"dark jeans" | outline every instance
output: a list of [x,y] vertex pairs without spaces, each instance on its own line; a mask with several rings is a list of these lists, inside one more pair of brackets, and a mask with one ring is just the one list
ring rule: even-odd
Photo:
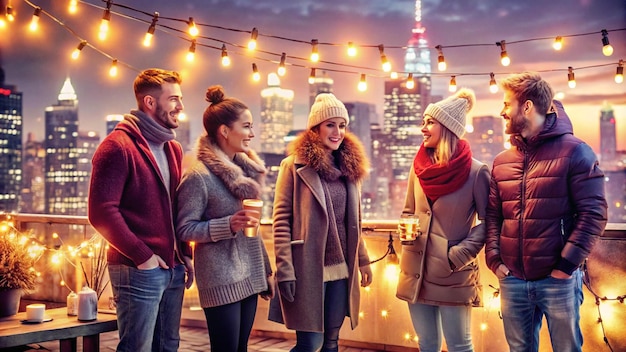
[[238,302],[220,306],[203,309],[206,317],[210,341],[211,352],[246,352],[249,337],[255,317],[258,299],[258,295],[252,295]]
[[291,349],[291,352],[313,352],[317,351],[322,347],[321,352],[329,352],[338,351],[338,342],[340,329],[347,314],[348,304],[348,279],[342,279],[344,280],[332,281],[324,283],[324,333],[312,332],[296,331],[297,342],[295,347]]

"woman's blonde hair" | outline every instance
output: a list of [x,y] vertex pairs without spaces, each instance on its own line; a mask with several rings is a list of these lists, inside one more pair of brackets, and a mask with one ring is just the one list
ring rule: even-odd
[[427,153],[434,164],[443,166],[447,165],[452,157],[456,151],[457,146],[459,138],[447,128],[441,124],[441,133],[440,138],[436,147],[434,148],[427,148]]

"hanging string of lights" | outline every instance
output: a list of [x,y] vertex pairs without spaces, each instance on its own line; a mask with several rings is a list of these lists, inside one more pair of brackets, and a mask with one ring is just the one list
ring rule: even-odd
[[[220,26],[197,22],[193,17],[184,19],[162,16],[157,12],[149,12],[109,0],[102,0],[105,4],[104,8],[85,1],[70,0],[68,4],[68,12],[72,14],[77,13],[79,4],[89,6],[103,11],[99,29],[99,40],[106,40],[112,15],[146,24],[148,28],[143,40],[143,45],[147,47],[151,45],[157,30],[187,42],[189,46],[187,60],[193,61],[198,47],[220,51],[222,66],[231,65],[231,55],[251,57],[255,61],[268,62],[278,66],[276,71],[281,75],[285,75],[288,67],[303,68],[314,73],[314,69],[332,72],[359,75],[358,88],[360,92],[367,89],[367,77],[372,77],[397,79],[400,73],[405,77],[408,89],[415,86],[412,72],[394,72],[384,50],[395,49],[407,50],[407,46],[399,46],[379,44],[364,44],[356,45],[353,41],[345,44],[318,41],[318,39],[302,40],[260,32],[256,27],[248,30]],[[602,53],[606,56],[611,56],[614,50],[609,41],[609,32],[625,31],[626,27],[617,29],[603,29],[599,32],[594,32],[525,39],[514,41],[501,40],[495,43],[500,49],[501,64],[508,67],[512,61],[507,52],[507,46],[521,43],[550,40],[555,50],[561,50],[565,38],[595,35],[601,34]],[[42,13],[64,28],[80,41],[71,56],[77,60],[81,50],[86,46],[111,60],[111,74],[117,71],[117,65],[122,65],[134,71],[140,71],[129,64],[113,57],[83,38],[62,21],[29,0],[22,0],[34,9],[30,30],[35,32],[39,25],[39,19]],[[347,63],[321,60],[322,55],[321,50],[322,46],[331,47],[347,47],[349,57],[355,56],[358,49],[375,48],[380,52],[381,69]],[[442,73],[449,68],[443,53],[443,49],[490,46],[495,44],[478,43],[479,44],[437,45],[433,48],[438,52],[438,72],[431,72],[432,76],[450,75],[451,79],[449,87],[450,92],[455,91],[458,78],[464,76],[489,76],[489,86],[492,93],[498,92],[494,72],[470,72]],[[258,48],[259,37],[292,42],[310,46],[310,57],[302,57],[260,50]],[[569,66],[565,68],[538,70],[538,72],[567,72],[568,85],[575,88],[574,71],[610,66],[618,67],[614,78],[616,83],[623,83],[623,59],[619,61],[581,67]],[[249,35],[249,41],[244,45],[217,38],[200,35],[201,28],[209,28]],[[14,21],[13,8],[8,4],[0,16],[0,29],[7,25],[3,20]],[[164,24],[165,20],[185,25],[185,30]],[[252,76],[260,75],[258,65],[254,62]],[[112,10],[116,8],[135,14],[131,15]],[[506,75],[515,72],[498,72],[497,75]],[[219,42],[219,45],[211,45],[206,42]],[[137,13],[147,19],[136,17]],[[314,80],[314,76],[310,74],[309,79]],[[251,56],[251,50],[256,54]],[[245,50],[244,52],[231,49]]]

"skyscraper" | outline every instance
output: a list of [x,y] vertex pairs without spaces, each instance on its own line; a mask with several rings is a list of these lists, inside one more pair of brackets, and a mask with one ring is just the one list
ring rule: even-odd
[[268,87],[261,91],[260,135],[261,147],[260,149],[262,153],[268,153],[284,155],[284,138],[293,128],[294,119],[293,114],[293,110],[294,90],[280,88],[280,81],[276,73],[270,73],[268,76]]
[[613,164],[615,163],[617,154],[616,153],[617,148],[616,133],[616,120],[614,116],[614,111],[612,107],[608,102],[605,102],[600,112],[600,159],[602,164],[602,168],[605,169],[613,168]]
[[78,99],[68,77],[64,83],[58,98],[57,104],[47,107],[45,113],[45,142],[46,154],[45,195],[46,199],[45,212],[50,214],[69,215],[86,215],[86,208],[79,209],[79,204],[84,204],[85,200],[78,196],[80,178],[78,170],[78,161],[79,157],[78,146]]
[[123,115],[119,114],[112,114],[106,116],[106,133],[107,135],[111,133],[115,128],[119,122],[123,120]]
[[22,175],[22,132],[23,128],[22,124],[23,120],[22,111],[22,93],[18,91],[16,87],[12,85],[5,85],[5,77],[4,70],[0,66],[0,211],[8,212],[19,211],[19,197],[21,189]]
[[496,155],[504,149],[504,133],[503,118],[492,116],[475,116],[472,120],[473,131],[465,134],[464,138],[470,143],[473,157],[485,163],[490,167],[492,165]]
[[91,163],[94,154],[100,142],[100,137],[98,133],[93,131],[79,131],[77,142],[77,176],[77,192],[76,199],[80,202],[76,207],[76,214],[83,215],[87,215],[86,210],[87,209],[88,193],[91,175]]
[[317,95],[321,93],[333,93],[333,88],[334,80],[330,77],[328,75],[326,71],[322,71],[321,76],[316,76],[309,85],[309,109],[313,104]]
[[[407,80],[403,79],[390,80],[385,82],[383,133],[387,134],[389,139],[388,148],[390,148],[387,154],[391,156],[392,173],[390,183],[390,199],[404,199],[406,188],[408,173],[414,157],[423,139],[420,129],[423,111],[431,99],[431,68],[430,51],[424,34],[425,30],[421,23],[421,0],[416,0],[415,5],[415,25],[407,45],[405,56],[405,71],[412,74],[415,82],[414,88],[407,87]],[[394,202],[391,214],[400,214],[402,206],[401,202]]]
[[22,168],[23,178],[20,203],[20,212],[27,213],[44,213],[45,209],[45,150],[43,142],[34,140],[34,133],[28,133],[26,142],[24,148],[23,164]]

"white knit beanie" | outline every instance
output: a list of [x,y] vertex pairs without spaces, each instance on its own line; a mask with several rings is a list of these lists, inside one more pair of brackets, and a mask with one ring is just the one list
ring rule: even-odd
[[461,138],[465,134],[466,115],[472,108],[475,102],[475,95],[472,89],[466,88],[461,88],[457,93],[445,99],[433,104],[429,104],[424,112],[424,115],[429,115],[452,132],[458,137]]
[[331,118],[340,117],[346,119],[346,126],[349,122],[349,116],[344,104],[331,93],[320,93],[316,98],[314,103],[312,106],[308,119],[307,128],[310,129]]

